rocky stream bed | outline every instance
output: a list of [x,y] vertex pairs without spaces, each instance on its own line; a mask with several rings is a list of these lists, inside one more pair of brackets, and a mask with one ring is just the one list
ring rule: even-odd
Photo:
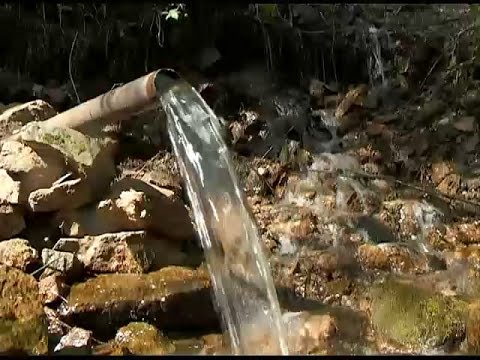
[[[341,94],[318,82],[309,94],[317,109],[317,122],[333,116],[341,150],[327,152],[331,139],[324,143],[324,151],[313,151],[289,138],[276,150],[277,140],[267,137],[263,154],[258,154],[262,125],[268,116],[257,108],[245,109],[228,119],[226,135],[231,141],[238,172],[256,218],[268,254],[289,334],[289,346],[292,353],[329,354],[420,353],[477,353],[480,349],[480,280],[479,175],[477,171],[479,141],[477,117],[480,93],[473,89],[457,100],[458,112],[453,115],[447,111],[446,101],[436,98],[422,98],[419,104],[407,104],[395,110],[378,103],[378,93],[363,85]],[[46,129],[41,122],[57,113],[48,103],[38,100],[29,103],[2,105],[0,112],[2,139],[0,151],[0,314],[0,352],[38,354],[220,354],[229,352],[212,300],[210,279],[197,241],[173,155],[166,149],[147,159],[134,153],[120,134],[129,132],[140,144],[156,114],[143,115],[144,122],[129,123],[94,136],[67,129]]]

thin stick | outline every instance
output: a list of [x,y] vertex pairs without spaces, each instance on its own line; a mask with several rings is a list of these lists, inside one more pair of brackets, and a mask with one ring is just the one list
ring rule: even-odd
[[[458,196],[444,194],[432,189],[427,189],[423,187],[408,183],[401,180],[396,179],[392,176],[381,175],[377,175],[360,172],[349,170],[342,170],[341,174],[346,176],[367,178],[372,179],[376,179],[389,180],[402,186],[407,187],[431,196],[436,197],[441,199],[444,198],[454,201],[460,202],[480,208],[480,203],[471,200],[459,198]],[[310,171],[323,172],[318,170],[312,170]]]
[[70,80],[74,90],[77,100],[78,104],[82,103],[81,102],[73,79],[72,70],[72,58],[73,52],[78,35],[78,30],[75,34],[72,44],[69,56],[69,72]]

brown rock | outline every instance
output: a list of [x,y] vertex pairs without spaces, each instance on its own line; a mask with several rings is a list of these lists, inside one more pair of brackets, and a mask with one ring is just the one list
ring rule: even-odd
[[8,239],[20,233],[26,226],[21,209],[18,207],[7,204],[0,204],[0,240]]
[[77,253],[80,247],[79,240],[80,239],[74,238],[60,238],[55,244],[53,248],[54,249],[60,251],[68,252],[73,253]]
[[32,266],[38,264],[39,260],[39,255],[37,251],[29,245],[29,241],[22,239],[13,239],[0,242],[0,263],[9,266],[14,267],[25,272],[28,270],[31,270]]
[[[381,211],[374,216],[391,229],[392,233],[396,234],[398,240],[409,242],[416,239],[422,235],[422,231],[426,230],[430,227],[440,223],[444,220],[444,216],[442,212],[427,202],[414,200],[402,200],[387,201],[384,202]],[[429,219],[429,222],[424,221],[423,219]]]
[[199,355],[227,355],[232,353],[229,344],[229,340],[222,334],[210,334],[202,336],[203,344],[203,348]]
[[51,275],[45,277],[39,281],[39,292],[42,297],[43,304],[50,304],[62,299],[66,294],[67,290],[68,290],[63,277],[58,275]]
[[2,330],[0,333],[0,353],[5,353],[24,352],[28,354],[35,355],[45,354],[47,351],[47,327],[46,320],[38,290],[37,282],[33,277],[11,267],[0,265],[0,292],[2,295],[0,298],[0,327]]
[[58,179],[64,175],[67,171],[64,159],[56,150],[48,149],[39,149],[36,151],[28,146],[16,141],[7,140],[1,144],[0,155],[0,167],[9,173],[12,178],[21,183],[20,192],[20,202],[26,202],[29,193],[40,188],[48,188]]
[[328,346],[330,341],[337,333],[337,324],[335,318],[327,314],[313,314],[303,311],[295,313],[287,313],[283,315],[284,321],[286,322],[288,347],[291,354],[324,354]]
[[64,275],[71,276],[75,276],[80,273],[82,268],[80,264],[76,255],[68,252],[58,251],[46,248],[42,250],[42,259],[43,265],[47,267],[47,269],[59,272]]
[[0,115],[0,122],[16,122],[24,124],[34,121],[43,121],[48,119],[56,115],[57,113],[49,104],[44,101],[40,100],[37,100],[22,104],[12,107],[5,111]]
[[78,252],[78,258],[83,263],[86,270],[97,273],[127,273],[138,274],[145,273],[153,267],[157,269],[167,265],[182,265],[186,260],[186,255],[180,251],[178,243],[159,238],[155,238],[143,231],[137,231],[133,232],[125,232],[106,234],[95,236],[88,236],[79,240],[80,248]]
[[146,229],[162,236],[182,240],[194,238],[194,230],[187,211],[183,203],[175,199],[171,199],[140,180],[126,179],[113,186],[110,197],[102,201],[95,206],[58,214],[57,222],[62,224],[62,229],[65,235],[73,237],[79,237],[87,235],[97,235],[105,233],[112,233],[121,231],[142,230]]
[[[73,129],[67,128],[46,126],[44,122],[31,122],[24,126],[16,137],[20,141],[27,144],[37,151],[47,149],[61,155],[61,159],[63,163],[68,165],[69,171],[88,182],[92,191],[101,197],[115,175],[115,168],[113,157],[116,150],[116,142],[110,138],[103,136],[91,137]],[[53,183],[38,188],[49,188]]]
[[60,183],[56,183],[48,189],[39,189],[31,192],[28,198],[28,204],[31,211],[36,212],[51,212],[61,210],[66,210],[78,208],[90,202],[93,196],[89,186],[83,179],[76,179],[72,180],[67,180]]
[[354,105],[360,102],[366,95],[368,91],[368,87],[365,85],[360,85],[348,92],[344,98],[338,106],[335,112],[335,116],[338,120],[345,115],[350,109]]
[[0,203],[19,204],[20,198],[20,182],[13,180],[4,169],[0,169]]
[[364,244],[359,247],[357,251],[357,256],[361,265],[368,270],[378,270],[391,271],[403,273],[412,273],[425,272],[429,270],[428,261],[426,257],[416,254],[406,247],[399,244],[383,243],[378,245]]
[[464,223],[456,224],[452,226],[447,226],[447,230],[445,236],[446,241],[452,244],[462,244],[467,245],[480,243],[480,221],[475,221],[470,223]]
[[315,215],[310,211],[306,209],[297,208],[294,215],[288,219],[277,218],[277,221],[269,226],[269,229],[273,232],[277,234],[282,234],[291,237],[296,240],[302,240],[307,239],[314,234],[316,227],[317,223],[317,219]]
[[446,195],[454,196],[454,195],[458,194],[461,184],[461,179],[460,175],[456,174],[451,174],[449,175],[448,175],[438,184],[437,189],[440,192]]
[[83,283],[79,283],[72,286],[67,303],[61,305],[60,310],[63,319],[70,321],[86,329],[93,330],[101,339],[113,337],[116,329],[138,319],[142,319],[147,322],[162,330],[183,330],[187,328],[191,330],[214,328],[218,327],[218,319],[211,300],[211,291],[209,275],[205,270],[195,270],[178,267],[168,267],[152,273],[142,275],[126,274],[111,274],[98,276]]
[[439,185],[448,175],[456,173],[455,172],[455,165],[453,162],[449,161],[437,161],[432,164],[432,180],[435,185]]

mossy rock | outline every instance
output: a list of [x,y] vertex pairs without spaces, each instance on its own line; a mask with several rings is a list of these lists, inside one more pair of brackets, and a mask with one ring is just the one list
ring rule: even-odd
[[16,136],[20,142],[24,143],[34,149],[51,148],[61,153],[69,167],[80,176],[87,179],[93,189],[97,190],[101,193],[115,175],[115,169],[113,158],[115,146],[115,142],[111,139],[107,137],[91,137],[73,129],[57,127],[47,126],[40,122],[30,122],[24,126]]
[[22,352],[27,354],[38,355],[46,353],[48,340],[47,335],[47,323],[39,293],[37,282],[33,277],[13,268],[1,265],[0,271],[0,352],[5,354]]
[[211,300],[211,285],[209,275],[206,270],[196,270],[174,266],[170,266],[148,274],[105,274],[72,286],[68,299],[68,303],[61,305],[60,313],[65,322],[74,323],[78,326],[95,332],[97,338],[101,340],[108,339],[115,335],[115,330],[133,321],[140,319],[153,325],[162,330],[173,331],[188,329],[218,329],[218,318]]
[[374,285],[370,292],[372,322],[375,329],[379,335],[416,350],[435,347],[458,340],[462,340],[465,335],[465,324],[467,303],[457,298],[447,297],[422,289],[410,284],[404,283],[388,278],[385,282]]
[[168,339],[161,334],[158,329],[148,323],[140,322],[133,322],[119,329],[115,338],[116,342],[129,350],[133,355],[161,355],[170,354],[175,351],[175,345]]

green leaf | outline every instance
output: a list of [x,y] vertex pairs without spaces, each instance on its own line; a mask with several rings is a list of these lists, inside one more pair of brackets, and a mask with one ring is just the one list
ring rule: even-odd
[[172,9],[168,11],[166,18],[168,20],[170,18],[175,19],[173,20],[178,20],[179,18],[179,14],[178,9]]

